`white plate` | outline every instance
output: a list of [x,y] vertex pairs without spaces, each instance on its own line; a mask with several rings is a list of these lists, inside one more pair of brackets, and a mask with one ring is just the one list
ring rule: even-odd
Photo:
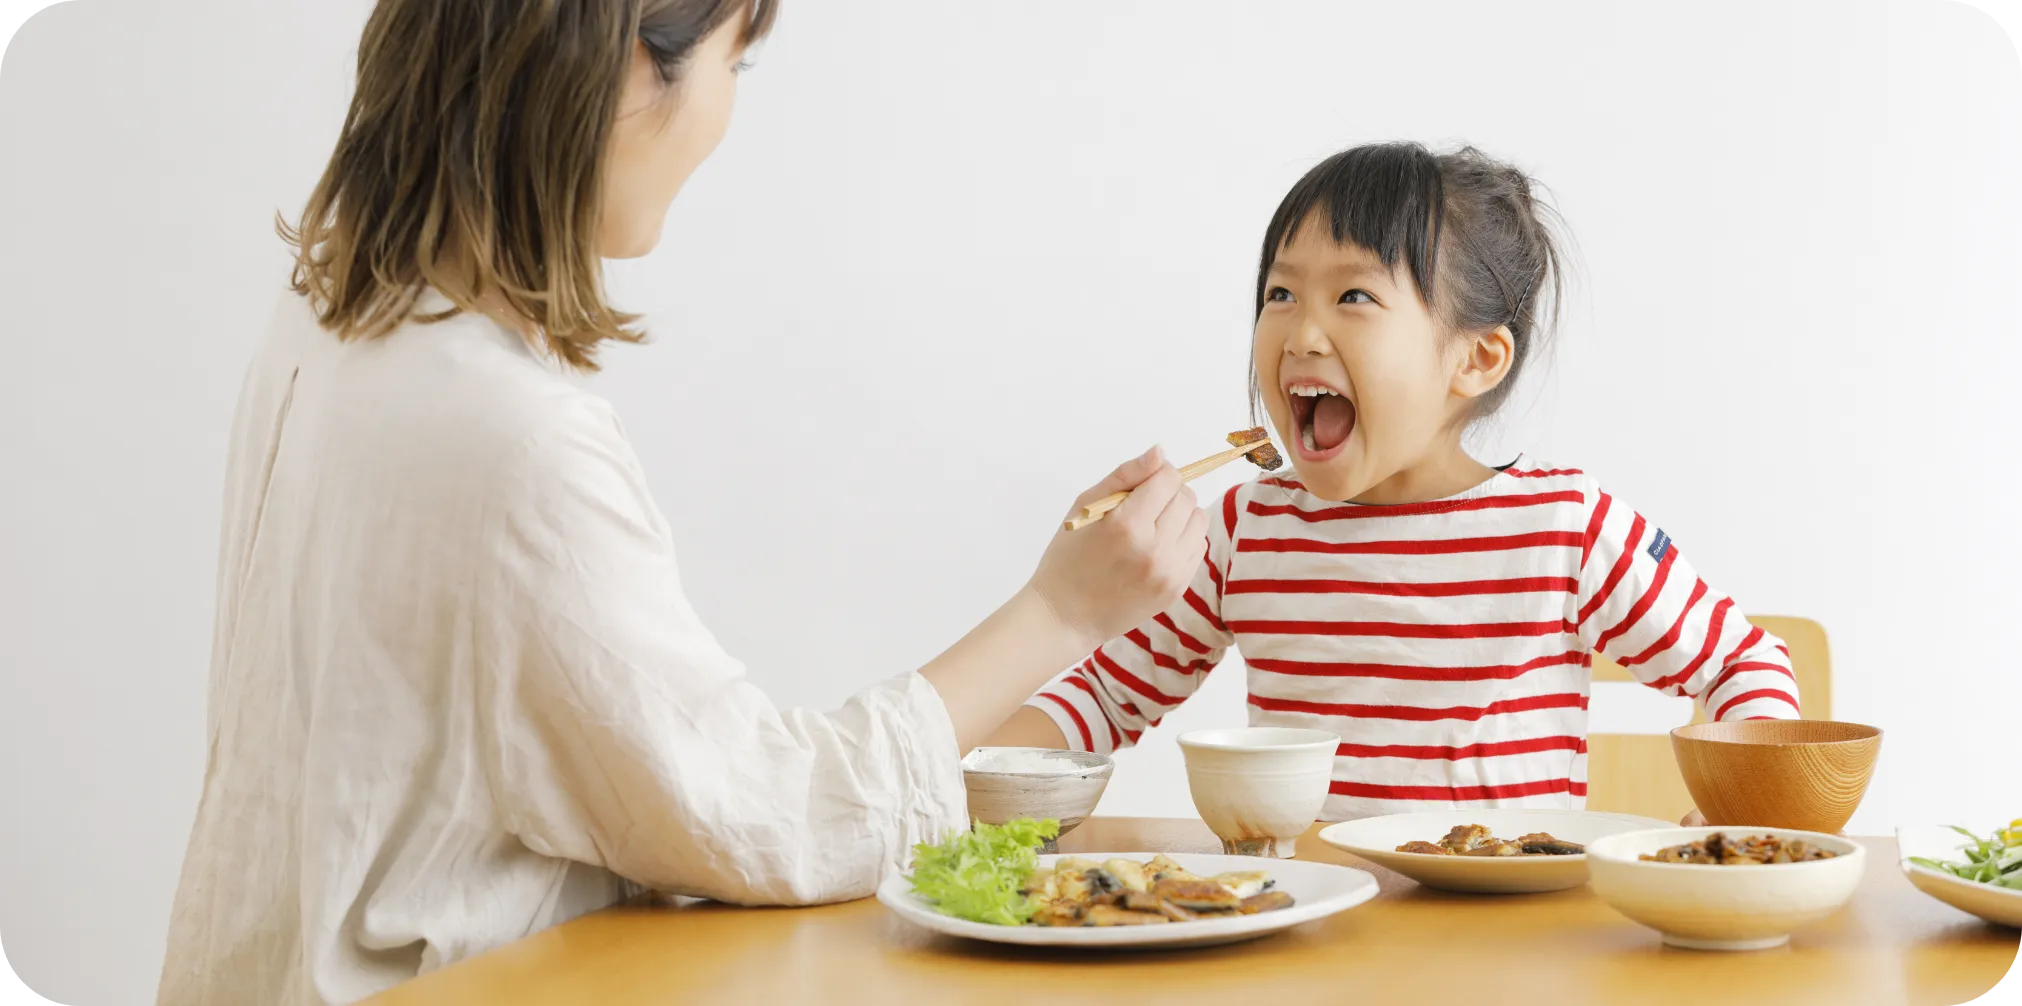
[[1931,897],[1989,922],[2022,929],[2022,892],[1966,880],[1941,871],[1910,863],[1908,857],[1915,856],[1942,861],[1964,861],[1960,848],[1966,837],[1947,827],[1898,828],[1897,835],[1902,869],[1912,884]]
[[[1038,946],[1120,948],[1213,946],[1253,939],[1342,912],[1370,900],[1379,892],[1375,878],[1365,871],[1330,864],[1233,856],[1166,853],[1168,857],[1193,874],[1208,876],[1229,872],[1266,871],[1296,902],[1291,908],[1254,915],[1140,926],[1089,928],[990,925],[962,920],[941,914],[911,891],[910,883],[902,872],[893,874],[877,889],[878,900],[907,920],[926,929],[953,936],[990,942]],[[1039,857],[1042,866],[1064,857],[1102,862],[1117,858],[1145,862],[1160,854],[1150,852],[1107,852]]]
[[1317,837],[1331,846],[1391,869],[1427,887],[1457,892],[1504,894],[1547,892],[1575,888],[1588,882],[1587,856],[1468,857],[1396,852],[1397,847],[1412,841],[1435,842],[1456,826],[1478,824],[1489,828],[1494,836],[1509,840],[1540,831],[1582,845],[1610,835],[1644,830],[1676,827],[1675,823],[1629,815],[1579,811],[1462,808],[1446,811],[1388,815],[1338,823],[1324,828]]

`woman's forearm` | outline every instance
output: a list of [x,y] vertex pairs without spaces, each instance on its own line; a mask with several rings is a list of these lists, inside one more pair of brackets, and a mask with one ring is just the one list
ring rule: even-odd
[[[1083,658],[1104,640],[1090,637],[1061,619],[1035,590],[1027,586],[963,638],[919,670],[935,688],[948,711],[961,753],[979,745],[1007,724],[1007,716],[1020,709],[1022,703],[1061,670]],[[1054,736],[1049,744],[1043,731],[1035,733],[1039,741],[1016,742],[1049,747],[1064,747],[1064,740],[1044,715],[1030,710]],[[1033,733],[1029,725],[1020,733]]]
[[1059,672],[1086,657],[1096,647],[1135,626],[1175,601],[1186,587],[1205,549],[1207,518],[1177,472],[1156,448],[1126,463],[1075,501],[1082,508],[1115,492],[1129,493],[1125,501],[1092,526],[1077,530],[1057,530],[1029,583],[973,630],[919,671],[941,698],[954,727],[959,752],[965,753],[997,731],[1023,702]]
[[1020,706],[1003,724],[984,741],[985,745],[992,746],[1061,749],[1067,747],[1067,738],[1055,721],[1044,712],[1031,706]]

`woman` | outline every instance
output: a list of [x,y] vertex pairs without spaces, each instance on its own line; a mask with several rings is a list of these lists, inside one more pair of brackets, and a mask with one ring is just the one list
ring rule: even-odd
[[1055,537],[1027,586],[929,665],[866,690],[834,714],[775,709],[717,646],[683,598],[667,531],[611,409],[564,378],[591,368],[604,341],[638,341],[634,320],[604,302],[598,261],[650,251],[674,194],[726,130],[741,53],[771,25],[775,0],[380,0],[361,43],[357,92],[327,172],[289,238],[299,251],[294,282],[246,379],[231,447],[211,687],[208,770],[173,915],[161,1003],[341,1003],[648,888],[751,904],[800,904],[864,896],[910,846],[965,823],[958,759],[1057,670],[1163,607],[1180,592],[1204,548],[1205,516],[1156,452],[1127,463],[1078,501],[1133,487],[1131,500],[1095,528]]

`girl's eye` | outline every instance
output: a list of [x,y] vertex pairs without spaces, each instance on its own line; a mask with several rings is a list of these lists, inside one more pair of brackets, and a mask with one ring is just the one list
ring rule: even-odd
[[741,74],[753,68],[754,62],[749,59],[740,59],[733,67],[733,73]]
[[1269,302],[1289,302],[1293,299],[1290,293],[1286,288],[1280,287],[1270,287],[1266,294],[1266,300]]
[[1339,302],[1344,304],[1365,303],[1374,303],[1373,297],[1365,291],[1360,289],[1351,289],[1342,295]]

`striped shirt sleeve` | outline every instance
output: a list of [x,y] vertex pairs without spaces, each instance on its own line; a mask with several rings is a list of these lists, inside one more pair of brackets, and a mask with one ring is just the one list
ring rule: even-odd
[[1106,643],[1079,664],[1057,676],[1026,703],[1048,713],[1074,750],[1109,753],[1134,745],[1141,735],[1198,689],[1208,673],[1219,663],[1233,640],[1220,614],[1223,588],[1237,512],[1240,484],[1225,494],[1211,520],[1205,556],[1192,581],[1178,601],[1140,627]]
[[1751,625],[1731,598],[1714,589],[1697,575],[1665,532],[1629,506],[1598,488],[1591,490],[1576,611],[1573,616],[1580,639],[1593,650],[1618,663],[1645,684],[1670,694],[1695,698],[1711,720],[1792,719],[1799,717],[1798,691],[1787,648],[1779,639]]

